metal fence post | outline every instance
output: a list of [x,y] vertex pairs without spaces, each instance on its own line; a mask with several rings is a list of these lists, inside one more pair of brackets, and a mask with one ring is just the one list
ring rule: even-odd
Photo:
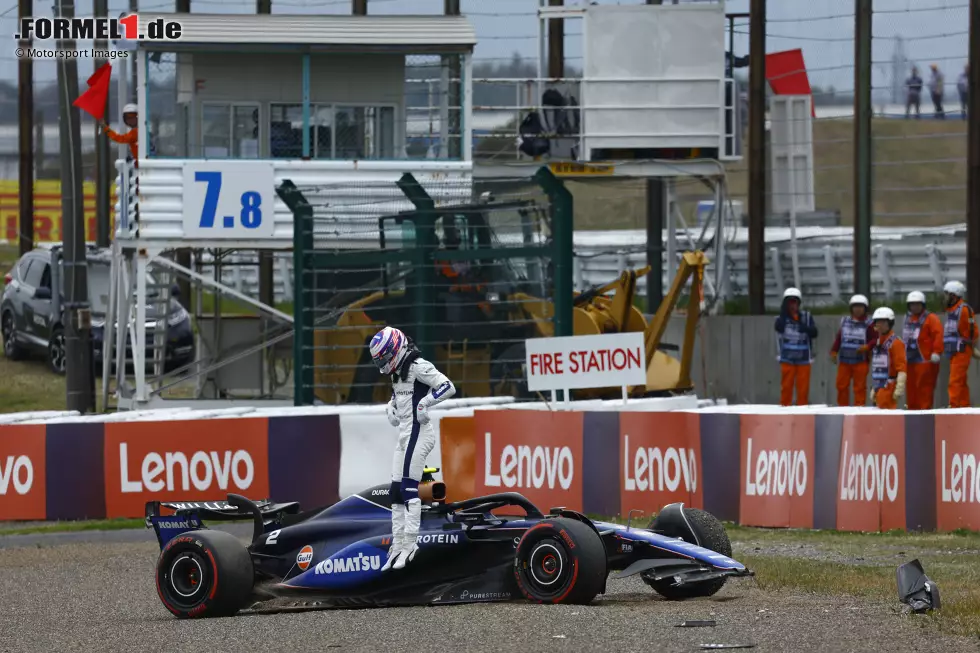
[[872,118],[872,0],[855,0],[855,51],[854,146],[854,292],[871,296],[871,255],[872,251],[871,234],[873,203]]
[[436,210],[434,201],[411,173],[405,173],[397,183],[398,187],[413,204],[417,211],[414,221],[416,262],[418,278],[418,287],[414,289],[416,322],[414,340],[419,348],[425,353],[425,345],[429,344],[428,314],[432,305],[431,296],[431,289],[434,282],[434,274],[432,257],[439,244],[435,231]]
[[293,351],[294,365],[294,405],[311,405],[314,400],[313,337],[313,306],[307,306],[306,285],[304,278],[308,254],[313,250],[313,208],[296,186],[289,180],[285,180],[277,189],[277,194],[292,212],[294,217],[293,258],[293,302],[294,324]]
[[563,182],[554,175],[548,167],[541,167],[533,177],[548,197],[552,213],[552,261],[554,273],[555,336],[573,336],[573,286],[574,282],[573,249],[573,199]]

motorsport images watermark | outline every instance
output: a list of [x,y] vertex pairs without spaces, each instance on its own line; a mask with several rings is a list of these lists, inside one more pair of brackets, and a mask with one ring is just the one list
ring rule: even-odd
[[27,40],[32,39],[41,41],[50,40],[58,41],[77,40],[179,40],[182,34],[182,25],[177,21],[169,21],[159,17],[144,23],[144,31],[140,34],[140,20],[138,14],[130,14],[117,18],[100,17],[74,18],[29,17],[21,19],[18,32],[13,37],[18,40]]
[[17,48],[15,52],[17,58],[21,59],[25,58],[30,59],[62,59],[85,58],[90,57],[94,59],[113,60],[124,58],[128,58],[130,52],[117,50],[83,49],[72,50],[54,49],[22,48]]

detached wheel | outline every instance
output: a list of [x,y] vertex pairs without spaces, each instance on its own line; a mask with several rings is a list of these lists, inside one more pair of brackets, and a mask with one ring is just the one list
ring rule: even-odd
[[5,357],[9,360],[13,361],[20,360],[23,356],[23,352],[16,342],[15,337],[14,314],[7,309],[0,317],[0,335],[3,341],[3,352]]
[[254,573],[250,554],[237,538],[223,531],[198,530],[172,539],[164,548],[157,563],[156,580],[158,594],[165,607],[179,618],[231,617],[248,603],[254,580]]
[[48,346],[48,363],[51,370],[57,374],[64,375],[66,370],[66,348],[64,331],[62,327],[56,327],[52,333]]
[[[694,541],[688,533],[664,533],[673,537],[680,537],[686,541],[729,557],[733,554],[731,544],[723,525],[716,517],[705,511],[693,508],[684,508],[684,515],[697,535],[698,541]],[[671,600],[678,600],[712,596],[723,587],[727,579],[726,577],[673,587],[669,579],[654,581],[649,571],[640,575],[646,583],[662,596]],[[649,526],[653,529],[654,519]]]
[[584,523],[572,519],[558,518],[545,520],[525,532],[518,545],[515,560],[515,575],[518,588],[527,599],[539,603],[587,604],[604,590],[607,573],[605,548],[599,535]]

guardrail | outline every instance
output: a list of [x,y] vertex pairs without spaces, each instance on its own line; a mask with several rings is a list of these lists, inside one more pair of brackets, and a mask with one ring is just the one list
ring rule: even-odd
[[[872,295],[877,298],[890,299],[899,298],[911,291],[939,292],[947,280],[964,280],[966,275],[965,225],[937,229],[880,229],[873,236]],[[798,240],[800,280],[793,279],[789,240],[782,239],[782,230],[773,229],[767,250],[766,289],[768,306],[778,306],[783,288],[799,284],[810,305],[826,305],[846,301],[853,286],[853,246],[847,229],[814,229],[812,235]],[[646,232],[611,231],[607,232],[576,232],[575,237],[574,284],[577,291],[608,282],[626,269],[643,267],[646,263]],[[249,296],[258,296],[257,257],[254,252],[242,252],[226,257],[222,270],[222,282]],[[728,271],[726,297],[735,298],[747,295],[748,281],[747,244],[738,232],[726,249]],[[275,298],[280,302],[292,300],[292,254],[284,253],[275,257]],[[676,264],[665,261],[665,289]],[[204,274],[214,275],[210,257],[206,254]],[[646,278],[638,279],[638,294],[645,295]],[[678,242],[683,249],[687,242],[680,236]]]

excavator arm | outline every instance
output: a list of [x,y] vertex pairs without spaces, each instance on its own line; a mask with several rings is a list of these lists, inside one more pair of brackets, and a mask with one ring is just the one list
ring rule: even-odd
[[684,252],[678,272],[668,292],[656,313],[646,327],[645,338],[646,361],[652,361],[666,329],[667,322],[674,309],[689,278],[693,277],[690,293],[690,301],[687,312],[684,338],[680,361],[681,365],[678,387],[683,388],[691,386],[691,366],[697,325],[703,306],[703,278],[708,259],[702,251]]

